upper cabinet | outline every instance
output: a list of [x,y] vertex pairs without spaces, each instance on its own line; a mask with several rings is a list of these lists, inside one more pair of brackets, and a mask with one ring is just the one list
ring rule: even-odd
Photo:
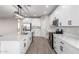
[[[65,5],[63,6],[58,6],[54,12],[50,15],[50,19],[52,23],[52,24],[56,23],[57,26],[57,23],[59,27],[60,25],[63,26],[79,26],[79,6],[75,5],[71,6],[72,5]],[[54,22],[57,20],[58,22]]]

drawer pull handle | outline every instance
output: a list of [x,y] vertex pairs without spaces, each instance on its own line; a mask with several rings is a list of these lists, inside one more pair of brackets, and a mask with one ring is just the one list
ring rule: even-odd
[[63,53],[63,48],[64,47],[60,46],[60,49]]
[[24,43],[24,47],[26,47],[26,43]]
[[26,39],[23,40],[26,41]]
[[64,44],[62,41],[59,43]]

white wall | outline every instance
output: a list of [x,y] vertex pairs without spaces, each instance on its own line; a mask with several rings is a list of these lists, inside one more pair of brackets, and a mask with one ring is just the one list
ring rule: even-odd
[[7,35],[7,34],[11,35],[12,34],[16,34],[17,32],[17,27],[18,29],[17,25],[17,23],[18,25],[17,20],[13,19],[0,19],[0,35]]
[[40,18],[32,18],[31,20],[32,26],[40,26]]
[[40,36],[40,27],[39,29],[40,25],[40,18],[24,18],[23,21],[23,23],[31,23],[32,24],[32,28],[33,36]]
[[53,20],[54,18],[55,17],[59,19],[59,21],[60,21],[63,23],[61,24],[67,26],[68,22],[68,20],[72,20],[72,26],[79,26],[79,6],[77,5],[71,5],[73,6],[69,5],[64,5],[66,6],[59,6],[52,14],[51,16],[50,14],[50,19]]
[[41,37],[40,36],[40,27],[41,29],[40,24],[40,18],[32,18],[31,20],[32,26],[33,36]]
[[[68,27],[62,27],[64,28],[64,32],[75,34],[79,35],[79,28],[78,30],[79,26],[79,6],[77,5],[66,5],[62,6],[59,6],[50,16],[50,24],[51,26],[53,19],[54,21],[54,17],[58,18],[61,23],[62,21],[62,25],[67,26],[68,26],[68,20],[72,20],[72,26]],[[55,28],[50,28],[52,30]]]
[[32,27],[32,31],[34,32],[34,36],[39,37],[43,37],[48,38],[48,28],[49,22],[49,18],[46,14],[46,16],[42,16],[41,18],[33,18],[31,19]]
[[49,16],[45,15],[47,16],[43,16],[40,18],[41,22],[41,37],[43,37],[48,38],[48,34],[49,22]]
[[22,22],[25,23],[31,23],[31,18],[24,18]]

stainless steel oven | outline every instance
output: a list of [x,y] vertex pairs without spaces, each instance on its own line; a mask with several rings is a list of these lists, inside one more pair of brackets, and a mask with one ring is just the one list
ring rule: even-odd
[[26,24],[28,23],[22,25],[22,34],[27,34],[30,30],[31,32],[31,23]]

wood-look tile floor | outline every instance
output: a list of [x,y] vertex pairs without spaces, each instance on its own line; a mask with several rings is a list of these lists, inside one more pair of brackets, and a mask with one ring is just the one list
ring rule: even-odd
[[41,38],[37,37],[39,38],[34,37],[33,40],[32,44],[31,45],[27,51],[26,54],[55,54],[54,49],[53,51],[49,45],[48,40],[44,38]]

